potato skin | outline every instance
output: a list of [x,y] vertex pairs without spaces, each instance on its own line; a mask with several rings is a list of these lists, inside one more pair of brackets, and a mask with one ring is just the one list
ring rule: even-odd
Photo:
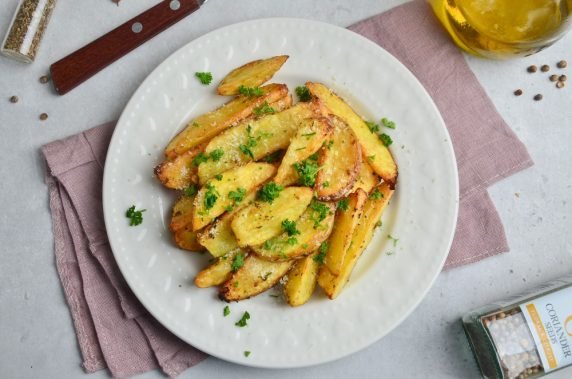
[[257,87],[271,79],[274,75],[282,66],[286,62],[289,57],[288,55],[282,55],[258,60],[249,62],[233,70],[223,78],[217,88],[217,94],[224,96],[230,96],[239,94],[239,90],[240,86],[249,87]]

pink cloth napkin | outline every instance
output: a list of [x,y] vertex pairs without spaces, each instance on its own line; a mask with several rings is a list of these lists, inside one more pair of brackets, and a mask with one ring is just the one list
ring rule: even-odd
[[[115,124],[110,123],[46,145],[42,149],[48,168],[46,179],[49,189],[55,244],[56,265],[73,319],[85,370],[91,372],[107,367],[113,376],[120,378],[158,368],[172,377],[205,358],[205,354],[184,343],[156,322],[138,302],[121,276],[109,246],[103,221],[101,193],[104,159]],[[454,143],[460,178],[460,210],[455,238],[446,264],[447,268],[469,263],[508,250],[502,223],[486,190],[487,186],[533,164],[526,149],[502,119],[467,65],[462,55],[437,24],[428,6],[423,2],[412,2],[354,25],[349,28],[371,39],[389,51],[411,70],[426,88],[440,109]]]

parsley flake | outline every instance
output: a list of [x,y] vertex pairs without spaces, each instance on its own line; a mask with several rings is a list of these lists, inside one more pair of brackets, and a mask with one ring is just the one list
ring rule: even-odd
[[283,186],[278,184],[274,182],[270,182],[270,183],[264,185],[261,190],[258,191],[257,195],[258,199],[259,199],[266,202],[271,203],[278,197],[280,193],[284,188]]
[[371,133],[377,134],[380,130],[380,126],[374,122],[369,121],[365,121],[366,124]]
[[296,227],[296,222],[288,219],[286,219],[282,221],[282,229],[287,232],[288,236],[292,236],[301,234],[300,233],[300,232]]
[[195,196],[197,194],[198,190],[197,186],[195,184],[191,184],[191,185],[183,190],[183,192],[184,196],[191,197]]
[[371,156],[367,156],[367,158],[368,160],[373,162],[374,161],[376,156],[374,155],[369,155]]
[[396,129],[396,125],[395,122],[388,119],[384,117],[384,118],[381,119],[381,123],[382,123],[384,127],[386,127],[390,129]]
[[313,187],[319,170],[319,167],[317,161],[317,156],[318,155],[314,154],[307,159],[303,161],[298,163],[294,163],[293,166],[297,173],[299,177],[298,183],[303,186]]
[[245,87],[244,85],[240,85],[238,89],[238,92],[242,95],[244,95],[248,97],[259,97],[263,95],[264,91],[259,87]]
[[217,181],[221,181],[223,177],[222,174],[217,174],[216,176],[215,174],[215,178]]
[[245,357],[249,357],[251,353],[250,351],[244,351],[244,355]]
[[134,205],[127,209],[126,214],[125,212],[126,217],[130,219],[130,221],[129,225],[132,226],[136,226],[141,224],[143,220],[143,218],[142,213],[146,211],[146,209],[141,210],[137,210],[135,209],[135,205]]
[[323,203],[316,201],[312,201],[312,202],[309,207],[313,212],[312,217],[311,215],[311,220],[314,221],[314,227],[315,227],[319,226],[324,219],[325,219],[328,214],[329,210],[329,207]]
[[250,318],[250,316],[248,312],[246,310],[240,320],[235,323],[235,325],[239,327],[243,327],[247,326],[247,322]]
[[265,101],[262,105],[253,109],[253,113],[257,116],[261,116],[267,114],[272,114],[276,113],[276,110],[269,105],[267,101]]
[[216,162],[220,160],[224,154],[224,150],[222,149],[216,149],[211,152],[210,151],[209,158],[213,160],[212,161]]
[[296,94],[301,102],[307,102],[311,100],[312,96],[307,86],[297,86],[295,89]]
[[[287,241],[287,244],[292,246],[297,244],[298,242],[297,238],[293,237],[289,237]],[[283,258],[287,258],[289,257],[284,254],[283,253]]]
[[316,132],[310,132],[312,133],[307,133],[300,135],[303,137],[310,137],[316,135]]
[[387,237],[387,238],[391,240],[393,244],[393,247],[396,247],[397,243],[398,243],[399,239],[392,237],[389,233]]
[[392,138],[388,135],[384,133],[380,135],[379,136],[379,137],[382,142],[386,147],[390,146],[393,142]]
[[377,200],[381,199],[385,196],[379,191],[379,188],[375,188],[375,189],[369,196],[370,199]]
[[195,75],[203,85],[208,85],[212,82],[213,76],[212,78],[212,73],[208,72],[195,72]]
[[240,203],[244,198],[246,194],[246,189],[240,187],[235,190],[237,191],[230,191],[228,194],[228,198],[231,200],[236,204]]
[[252,133],[252,129],[251,125],[247,125],[247,143],[245,144],[240,144],[239,147],[240,151],[244,154],[249,156],[252,160],[254,157],[253,153],[251,149],[257,145],[257,140],[253,137]]
[[207,211],[213,207],[217,200],[220,195],[216,189],[210,183],[206,185],[207,189],[207,191],[205,194],[204,201],[204,205]]
[[199,165],[208,161],[208,156],[202,152],[201,152],[194,158],[192,162],[194,166],[196,166],[198,167]]
[[349,200],[346,198],[345,198],[341,200],[337,203],[339,209],[344,212],[348,210],[349,204]]
[[325,149],[331,150],[332,145],[333,147],[334,142],[333,140],[329,140],[328,142],[323,145],[327,148]]
[[313,258],[314,261],[321,265],[325,263],[325,259],[328,249],[328,244],[327,242],[323,242],[320,246],[318,250],[318,254],[316,254]]
[[244,262],[245,256],[243,252],[239,252],[234,256],[233,261],[231,264],[231,268],[233,272],[235,272],[239,270],[244,264]]
[[223,311],[223,315],[224,317],[228,316],[231,312],[229,307],[228,305],[224,307]]

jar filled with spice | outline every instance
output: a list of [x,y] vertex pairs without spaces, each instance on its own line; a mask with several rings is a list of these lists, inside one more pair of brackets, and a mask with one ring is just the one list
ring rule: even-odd
[[20,0],[20,2],[4,39],[0,50],[4,55],[25,63],[30,63],[34,61],[40,44],[46,29],[53,10],[56,4],[56,0]]
[[572,365],[572,276],[548,284],[534,293],[504,302],[489,305],[463,316],[463,325],[475,357],[484,377],[494,379],[514,379],[537,378],[556,370]]

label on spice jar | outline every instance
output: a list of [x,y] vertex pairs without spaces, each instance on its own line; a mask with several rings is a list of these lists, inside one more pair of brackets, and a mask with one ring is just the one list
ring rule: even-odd
[[526,303],[521,304],[520,306],[532,335],[545,372],[549,372],[562,367],[572,364],[572,287],[568,287],[563,289],[538,298]]

